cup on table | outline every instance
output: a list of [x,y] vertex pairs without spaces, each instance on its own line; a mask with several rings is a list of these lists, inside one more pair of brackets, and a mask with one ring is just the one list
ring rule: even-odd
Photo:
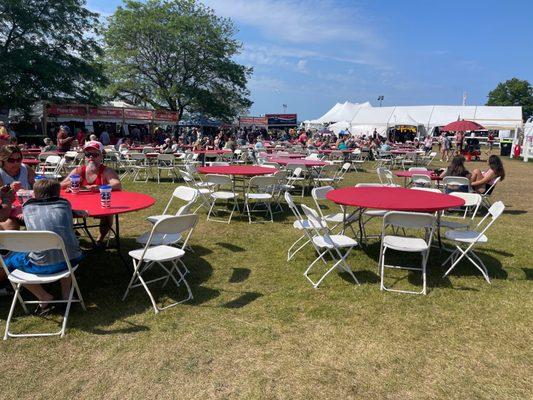
[[33,190],[19,189],[16,194],[19,202],[22,205],[27,201],[35,196]]
[[101,185],[99,189],[100,193],[101,205],[104,208],[110,208],[111,204],[111,194],[112,190],[111,186],[107,185]]
[[74,174],[70,176],[70,191],[73,193],[79,193],[80,190],[81,176],[77,174]]

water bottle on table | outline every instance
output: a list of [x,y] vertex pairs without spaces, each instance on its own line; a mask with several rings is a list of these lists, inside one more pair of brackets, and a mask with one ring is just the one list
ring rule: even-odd
[[112,189],[110,185],[101,185],[99,189],[100,193],[101,205],[104,208],[110,208],[111,204],[111,195]]

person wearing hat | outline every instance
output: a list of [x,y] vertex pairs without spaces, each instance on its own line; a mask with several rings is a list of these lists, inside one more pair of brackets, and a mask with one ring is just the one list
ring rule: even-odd
[[70,136],[70,129],[67,125],[62,125],[59,129],[57,136],[57,142],[58,150],[62,152],[66,152],[70,150],[71,144],[74,139],[75,138]]
[[[85,165],[79,166],[70,172],[70,173],[61,183],[61,188],[68,188],[70,185],[70,177],[75,174],[80,175],[80,187],[85,190],[98,191],[100,186],[105,185],[109,185],[113,191],[121,190],[121,183],[117,172],[111,168],[106,166],[102,163],[104,146],[99,141],[90,141],[85,143],[83,149],[84,151]],[[111,216],[100,218],[100,233],[97,239],[97,246],[103,247],[103,241],[112,227],[113,217]]]

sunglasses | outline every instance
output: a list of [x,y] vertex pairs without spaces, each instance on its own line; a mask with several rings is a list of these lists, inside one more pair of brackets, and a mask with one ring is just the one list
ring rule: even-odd
[[85,152],[84,155],[86,158],[97,158],[101,155],[99,153],[95,153]]
[[17,163],[22,162],[22,158],[9,158],[8,157],[7,162],[12,163]]

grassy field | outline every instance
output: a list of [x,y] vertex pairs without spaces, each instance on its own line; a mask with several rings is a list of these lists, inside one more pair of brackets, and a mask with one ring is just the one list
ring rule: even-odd
[[[533,237],[532,165],[505,159],[508,178],[498,186],[494,197],[503,200],[508,209],[489,234],[490,241],[479,253],[489,269],[492,285],[487,284],[473,267],[465,262],[444,280],[439,251],[433,251],[429,263],[429,292],[427,297],[380,292],[377,273],[378,241],[354,250],[348,261],[362,285],[357,287],[346,275],[331,274],[319,289],[314,290],[301,273],[315,257],[310,247],[287,264],[286,250],[299,234],[292,229],[293,217],[287,213],[277,216],[275,223],[249,225],[243,217],[227,225],[206,221],[204,212],[191,242],[196,253],[186,255],[195,300],[155,315],[143,289],[135,289],[123,303],[120,298],[130,277],[114,251],[90,252],[77,275],[89,310],[74,307],[65,338],[15,339],[0,343],[1,397],[5,399],[93,398],[124,399],[145,398],[176,399],[251,398],[458,399],[531,399],[533,391],[533,263],[532,259]],[[151,194],[159,200],[152,209],[124,216],[122,223],[125,250],[136,247],[134,238],[150,228],[145,216],[161,212],[174,185],[170,183],[126,183],[126,189]],[[23,315],[20,308],[13,329],[55,329],[58,315],[49,320]],[[375,173],[350,173],[344,184],[378,181]],[[153,287],[162,303],[179,295]],[[10,298],[1,298],[0,317],[6,319]],[[407,274],[400,284],[419,287],[419,280]],[[378,221],[368,228],[374,234],[380,230]],[[469,169],[485,165],[469,162]]]

